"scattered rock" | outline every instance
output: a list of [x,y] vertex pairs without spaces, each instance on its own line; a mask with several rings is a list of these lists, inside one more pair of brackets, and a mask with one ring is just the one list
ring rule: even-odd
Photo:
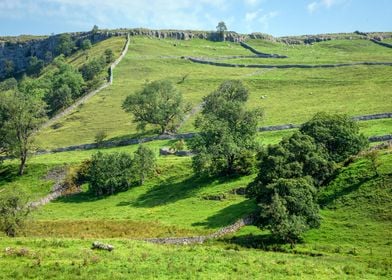
[[109,244],[105,244],[98,241],[94,241],[92,245],[92,249],[95,249],[106,250],[110,252],[110,251],[114,250],[114,246]]
[[241,195],[245,195],[246,193],[246,187],[240,187],[233,189],[229,192],[232,194]]
[[208,200],[222,201],[222,200],[226,199],[226,195],[224,194],[217,194],[213,195],[206,195],[202,197],[203,199]]

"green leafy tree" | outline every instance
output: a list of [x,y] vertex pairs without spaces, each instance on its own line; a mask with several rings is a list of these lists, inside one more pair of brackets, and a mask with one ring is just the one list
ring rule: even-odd
[[154,152],[150,149],[142,145],[139,145],[138,149],[135,151],[134,156],[134,160],[133,164],[134,168],[134,174],[140,185],[144,185],[145,179],[154,174],[154,172],[156,168],[156,158]]
[[260,227],[271,230],[271,232],[275,238],[292,244],[301,239],[301,235],[310,228],[317,228],[320,224],[319,208],[315,198],[317,192],[311,181],[307,178],[297,178],[293,179],[279,179],[272,183],[265,186],[261,189],[261,195],[258,200],[261,209],[260,214]]
[[27,74],[33,76],[38,76],[43,68],[44,66],[44,61],[39,59],[35,56],[33,56],[29,58],[29,60],[27,70]]
[[[194,169],[197,173],[218,174],[224,174],[229,175],[237,173],[250,173],[252,166],[244,166],[244,163],[254,162],[254,158],[258,147],[255,138],[257,131],[257,125],[261,115],[261,111],[250,111],[245,109],[245,103],[248,98],[248,91],[240,81],[226,81],[221,84],[218,89],[214,91],[203,99],[203,105],[201,115],[196,119],[195,126],[200,132],[191,143],[191,148],[196,154],[193,158],[193,165]],[[245,160],[244,155],[248,156],[251,160]]]
[[15,237],[19,231],[23,229],[26,220],[30,212],[30,208],[27,203],[27,201],[24,196],[20,191],[12,191],[0,195],[0,230],[10,237]]
[[318,113],[309,121],[302,125],[300,129],[301,132],[310,136],[314,139],[317,144],[323,147],[327,150],[330,159],[336,162],[340,162],[352,155],[356,154],[368,145],[368,141],[364,135],[359,133],[359,128],[356,122],[345,115],[336,115],[324,113]]
[[15,69],[15,65],[13,61],[8,59],[4,60],[4,68],[6,77],[12,77],[14,75]]
[[55,113],[56,112],[65,108],[72,104],[73,100],[72,95],[72,91],[67,84],[62,84],[59,88],[55,88],[53,89],[45,96],[44,101],[50,106],[49,115],[54,115]]
[[56,48],[56,52],[58,55],[62,54],[66,56],[70,55],[73,51],[75,47],[75,43],[72,38],[70,34],[61,34],[58,39],[58,40]]
[[182,95],[174,86],[170,81],[164,80],[160,81],[155,81],[145,85],[143,89],[127,97],[123,103],[123,109],[127,112],[133,114],[133,121],[138,124],[138,129],[145,129],[146,125],[150,124],[158,126],[160,129],[160,133],[163,134],[174,130],[177,123],[179,123],[190,109],[188,105],[184,101]]
[[71,89],[71,94],[73,99],[76,99],[82,95],[84,85],[84,81],[82,76],[73,66],[68,64],[61,58],[56,58],[55,62],[58,69],[51,78],[52,82],[52,89],[55,90],[59,88],[65,84]]
[[0,92],[2,91],[15,90],[17,88],[18,84],[17,80],[15,78],[11,77],[12,78],[5,79],[4,81],[0,82]]
[[99,58],[96,58],[85,64],[80,68],[80,71],[85,81],[88,81],[94,79],[103,69],[105,65],[105,58],[103,57]]
[[290,178],[300,178],[305,176],[309,176],[313,179],[313,183],[320,186],[331,175],[335,168],[333,162],[329,161],[327,153],[322,148],[318,147],[314,140],[310,136],[297,132],[291,136],[282,140],[279,144],[269,146],[259,154],[259,173],[255,180],[249,185],[248,190],[252,197],[259,198],[261,189],[280,178],[292,179]]
[[13,93],[0,97],[0,110],[2,117],[0,131],[3,141],[2,140],[3,149],[8,155],[16,157],[20,159],[19,175],[23,175],[24,170],[28,154],[32,148],[33,138],[34,133],[46,120],[46,116],[45,103],[38,98],[16,91]]
[[91,41],[88,39],[84,39],[81,43],[81,49],[83,50],[87,50],[91,48],[92,46]]
[[226,30],[227,32],[227,27],[225,23],[222,21],[220,22],[219,22],[216,28],[218,33],[220,37],[220,40],[224,41],[225,37],[225,35],[224,37]]
[[87,177],[87,181],[89,184],[89,190],[98,196],[115,194],[117,192],[126,190],[131,187],[134,180],[133,169],[133,162],[131,156],[125,153],[117,153],[105,154],[98,152],[92,156],[92,158],[88,165]]
[[114,61],[115,60],[114,58],[114,54],[112,49],[108,48],[109,49],[106,49],[104,53],[105,57],[106,63],[108,63],[108,64]]

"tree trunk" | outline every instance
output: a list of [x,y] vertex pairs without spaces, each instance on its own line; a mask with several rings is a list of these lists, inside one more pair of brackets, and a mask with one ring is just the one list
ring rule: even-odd
[[27,158],[26,154],[25,154],[21,156],[20,161],[20,165],[18,175],[21,176],[23,175],[25,167],[26,162],[26,158]]

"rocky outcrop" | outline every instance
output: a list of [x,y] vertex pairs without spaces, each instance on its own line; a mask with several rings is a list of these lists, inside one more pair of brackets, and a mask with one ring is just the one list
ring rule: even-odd
[[[14,68],[14,73],[19,73],[23,72],[27,69],[30,57],[34,56],[48,63],[55,57],[57,45],[61,34],[24,41],[13,40],[11,41],[0,41],[0,79],[4,78],[7,74],[5,65],[11,61]],[[78,47],[84,39],[89,39],[92,43],[96,43],[115,35],[117,33],[105,32],[94,33],[90,32],[85,32],[81,33],[69,33]]]
[[[181,40],[200,39],[204,39],[214,41],[222,41],[221,34],[216,32],[210,31],[203,31],[181,30],[153,30],[147,29],[140,28],[136,29],[132,29],[128,30],[130,36],[144,36],[153,37],[161,39],[172,39]],[[249,35],[245,35],[230,31],[224,33],[224,41],[236,42],[240,42],[245,40],[250,37],[247,36]]]

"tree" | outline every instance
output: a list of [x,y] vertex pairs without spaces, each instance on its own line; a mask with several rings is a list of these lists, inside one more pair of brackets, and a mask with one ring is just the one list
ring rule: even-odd
[[91,60],[91,61],[83,65],[80,69],[80,71],[85,81],[91,80],[95,78],[103,69],[105,65],[105,58],[103,57],[100,58]]
[[58,42],[56,48],[56,52],[58,55],[63,54],[66,56],[70,55],[74,49],[75,47],[75,43],[72,39],[71,35],[69,34],[61,34],[58,39]]
[[61,56],[55,59],[55,65],[57,66],[57,70],[51,78],[52,82],[52,89],[55,90],[59,88],[65,84],[71,89],[71,94],[73,99],[80,97],[82,93],[84,85],[84,81],[82,75],[71,65],[65,63],[64,58]]
[[7,59],[3,61],[4,63],[4,68],[6,77],[12,77],[14,75],[15,69],[15,65],[13,61],[8,59]]
[[44,98],[44,101],[50,106],[49,115],[53,115],[58,111],[67,107],[72,104],[73,99],[72,96],[72,91],[67,84],[62,84],[59,88],[55,88],[50,91]]
[[177,123],[181,121],[186,113],[190,110],[189,106],[183,101],[182,95],[174,86],[170,81],[164,80],[156,81],[146,84],[142,90],[128,96],[123,103],[122,107],[127,112],[133,114],[133,122],[138,123],[138,129],[145,129],[146,125],[150,124],[158,126],[160,129],[160,133],[163,134],[174,130]]
[[330,159],[336,162],[340,162],[352,155],[356,154],[368,145],[368,141],[363,134],[359,134],[359,128],[356,122],[345,115],[336,115],[324,113],[318,113],[309,121],[303,124],[299,131],[310,136],[314,139],[317,144],[323,147],[327,150]]
[[125,153],[117,153],[105,154],[98,152],[92,156],[92,158],[88,165],[87,177],[87,181],[89,184],[89,190],[98,196],[115,194],[117,192],[126,190],[131,187],[134,180],[133,169],[133,162],[131,156]]
[[27,204],[27,200],[23,198],[23,196],[20,191],[17,192],[13,191],[8,193],[0,195],[0,230],[10,237],[15,237],[19,231],[24,227],[25,221],[27,217],[30,212],[30,208]]
[[106,62],[108,64],[114,61],[114,54],[112,49],[108,48],[109,49],[106,49],[104,53]]
[[135,151],[134,156],[134,163],[133,161],[134,173],[136,178],[139,182],[140,186],[144,184],[146,178],[154,173],[156,166],[156,158],[154,152],[150,149],[142,145],[139,145],[138,149]]
[[38,76],[43,68],[44,66],[44,61],[39,59],[35,56],[33,56],[29,58],[29,60],[27,70],[27,74],[33,76]]
[[17,157],[20,160],[19,175],[23,175],[24,170],[28,154],[32,148],[33,136],[34,132],[45,122],[46,118],[45,103],[39,98],[16,91],[15,92],[0,97],[0,110],[2,118],[0,130],[0,135],[2,135],[2,141],[3,149],[8,155]]
[[269,146],[259,154],[259,172],[257,178],[248,186],[248,192],[252,198],[259,199],[261,189],[267,185],[274,182],[280,178],[290,179],[308,176],[313,179],[313,183],[319,186],[331,175],[335,167],[333,162],[329,161],[327,153],[322,147],[318,147],[314,140],[309,136],[296,131],[292,136],[285,138],[278,144]]
[[224,41],[225,39],[225,33],[227,30],[226,24],[222,21],[220,22],[219,22],[216,28],[218,33],[220,37],[220,40]]
[[89,39],[85,39],[81,42],[81,46],[82,50],[86,50],[91,48],[92,45],[90,40]]
[[94,35],[95,34],[99,31],[99,29],[97,25],[94,25],[91,31]]
[[[258,147],[255,140],[255,136],[257,132],[257,125],[261,115],[261,110],[249,111],[245,109],[245,103],[248,98],[248,91],[240,81],[224,81],[219,88],[204,98],[203,101],[201,116],[196,119],[195,126],[200,132],[191,143],[191,148],[197,154],[193,158],[193,168],[198,173],[219,174],[231,175],[237,173],[249,173],[253,166],[240,166],[246,163],[252,163]],[[244,160],[243,155],[247,155],[251,160]]]
[[281,178],[272,183],[265,186],[261,189],[261,195],[258,200],[261,209],[260,214],[260,227],[270,229],[274,237],[280,240],[293,244],[300,239],[303,232],[310,228],[317,228],[320,224],[319,208],[315,198],[317,192],[311,181],[307,178],[283,179]]

